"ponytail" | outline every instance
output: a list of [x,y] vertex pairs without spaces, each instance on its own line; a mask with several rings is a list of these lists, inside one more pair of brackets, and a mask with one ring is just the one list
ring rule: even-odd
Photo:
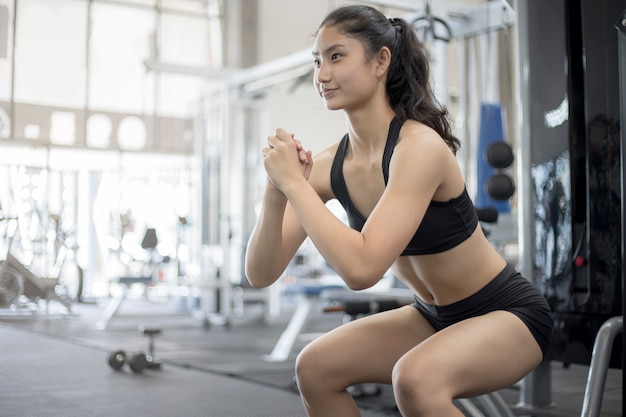
[[321,24],[319,28],[333,26],[345,34],[359,39],[365,46],[371,57],[385,46],[390,49],[392,56],[386,82],[386,90],[390,104],[395,113],[404,119],[414,119],[434,129],[443,139],[455,154],[460,146],[460,141],[452,134],[448,118],[449,114],[446,108],[440,105],[435,97],[430,84],[430,69],[425,49],[413,29],[406,20],[399,18],[386,18],[382,13],[370,6],[357,5],[339,7],[329,14]]

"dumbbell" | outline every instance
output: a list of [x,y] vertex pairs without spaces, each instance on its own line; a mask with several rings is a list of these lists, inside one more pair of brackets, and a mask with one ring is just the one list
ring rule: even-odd
[[125,364],[128,364],[130,368],[134,373],[138,373],[147,368],[153,369],[159,366],[153,366],[149,356],[142,352],[131,354],[130,358],[124,350],[117,350],[117,351],[111,352],[108,357],[108,363],[110,367],[116,370],[121,370]]
[[154,352],[155,351],[154,342],[154,336],[161,334],[161,329],[155,328],[148,328],[141,325],[139,327],[139,333],[144,336],[147,336],[149,339],[148,353],[145,357],[147,362],[146,367],[150,369],[158,369],[161,367],[161,363],[156,360]]
[[160,369],[161,363],[156,360],[154,354],[154,336],[160,334],[162,330],[155,328],[147,328],[141,325],[139,327],[139,332],[141,335],[149,337],[148,353],[140,352],[128,356],[126,352],[122,350],[118,350],[110,353],[108,357],[108,363],[110,367],[116,370],[121,370],[127,362],[133,373],[138,373],[146,369]]

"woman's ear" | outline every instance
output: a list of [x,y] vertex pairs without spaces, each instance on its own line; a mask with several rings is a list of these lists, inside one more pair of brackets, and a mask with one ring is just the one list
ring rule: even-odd
[[377,57],[377,76],[381,76],[386,73],[390,65],[391,59],[391,52],[388,47],[384,47],[379,50]]

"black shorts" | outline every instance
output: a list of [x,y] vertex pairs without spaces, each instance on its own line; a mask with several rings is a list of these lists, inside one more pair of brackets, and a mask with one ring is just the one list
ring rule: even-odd
[[468,318],[479,316],[497,310],[509,311],[521,319],[530,330],[540,347],[545,358],[552,337],[553,321],[550,308],[545,298],[532,283],[525,278],[508,264],[491,282],[474,294],[460,301],[444,306],[439,306],[427,304],[416,296],[413,305],[437,331]]

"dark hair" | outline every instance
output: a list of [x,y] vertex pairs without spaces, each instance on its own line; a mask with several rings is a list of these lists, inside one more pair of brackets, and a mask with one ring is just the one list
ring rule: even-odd
[[377,53],[381,48],[386,47],[390,49],[392,56],[386,82],[386,90],[392,109],[402,118],[416,120],[434,129],[455,154],[461,143],[452,133],[449,122],[447,109],[439,104],[435,97],[430,84],[430,69],[425,49],[413,29],[406,20],[399,18],[389,18],[373,7],[362,5],[350,5],[337,8],[325,17],[319,27],[336,27],[341,33],[362,41],[370,57]]

